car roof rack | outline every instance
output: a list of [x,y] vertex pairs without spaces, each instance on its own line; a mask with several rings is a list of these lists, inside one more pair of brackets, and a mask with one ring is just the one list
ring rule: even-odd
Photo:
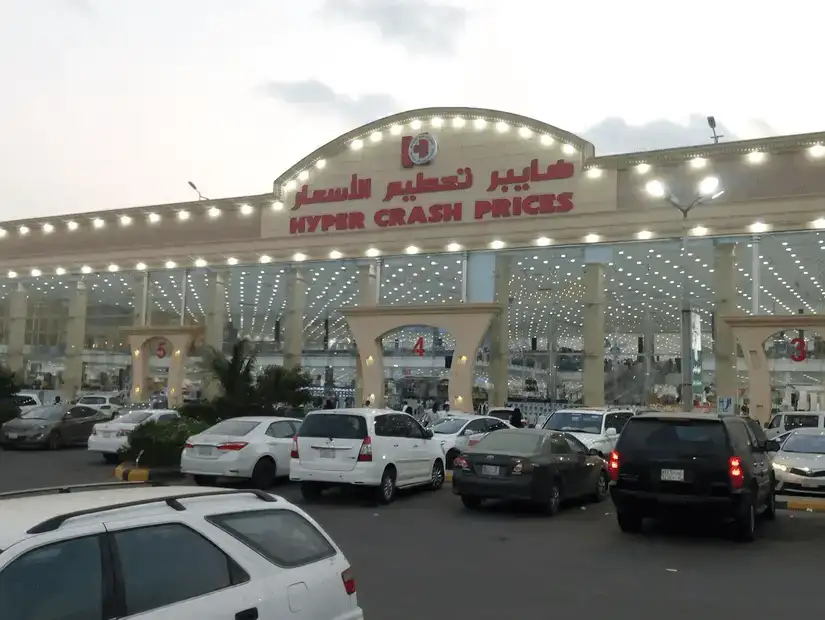
[[206,491],[195,493],[181,493],[164,497],[150,498],[115,504],[107,505],[70,512],[55,516],[41,522],[26,531],[28,535],[41,534],[57,530],[69,519],[101,512],[111,511],[163,502],[172,509],[178,511],[185,511],[186,507],[179,501],[194,498],[242,495],[253,495],[263,501],[272,503],[278,501],[275,497],[265,492],[255,489],[228,489],[224,490]]
[[101,490],[110,488],[144,486],[169,486],[165,481],[150,481],[146,482],[140,481],[134,482],[112,481],[111,482],[78,484],[20,490],[4,492],[0,493],[0,500],[52,494],[65,494],[80,491],[86,491]]

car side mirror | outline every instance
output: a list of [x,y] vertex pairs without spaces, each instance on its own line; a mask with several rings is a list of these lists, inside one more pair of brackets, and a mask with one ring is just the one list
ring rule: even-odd
[[462,431],[461,435],[464,436],[469,436],[475,433],[474,432],[472,429],[466,429]]
[[600,456],[600,452],[596,449],[594,448],[590,448],[588,451],[588,455],[591,456]]
[[434,435],[433,431],[432,430],[427,428],[428,429],[423,429],[423,434],[425,439],[432,439]]
[[607,428],[605,431],[605,435],[610,437],[611,436],[615,436],[618,434],[616,429],[612,427],[611,428]]
[[768,440],[765,445],[766,452],[778,452],[781,448],[780,442],[776,440]]

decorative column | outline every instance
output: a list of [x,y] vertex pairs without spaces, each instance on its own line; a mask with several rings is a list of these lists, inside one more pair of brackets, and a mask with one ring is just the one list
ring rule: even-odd
[[85,348],[86,328],[88,300],[88,292],[84,281],[80,280],[77,284],[77,289],[69,301],[67,326],[66,331],[66,348],[62,390],[64,398],[68,400],[73,399],[82,387],[83,379],[83,356]]
[[718,317],[732,317],[737,313],[735,277],[736,272],[735,245],[731,243],[715,243],[714,248],[714,279],[713,283],[715,300],[714,317],[714,329],[715,380],[716,386],[717,402],[724,398],[732,398],[732,413],[736,413],[738,391],[736,345],[733,330],[729,324]]
[[286,306],[284,314],[285,339],[284,346],[284,368],[299,368],[302,364],[304,318],[306,307],[307,284],[306,279],[306,268],[291,266],[286,273]]
[[604,275],[604,265],[600,262],[590,262],[585,265],[583,279],[585,302],[583,332],[584,356],[583,381],[583,398],[585,406],[603,406],[605,398],[604,389],[604,340],[605,333],[604,324],[605,300]]
[[510,256],[498,253],[495,257],[495,263],[493,275],[493,284],[494,288],[493,301],[500,309],[499,314],[491,321],[490,336],[490,377],[493,384],[493,389],[489,399],[489,406],[504,407],[508,399],[510,354],[509,347],[509,287],[511,263]]
[[10,294],[7,355],[9,369],[22,379],[25,374],[25,362],[24,353],[27,321],[28,315],[28,300],[27,293],[22,284],[18,284],[18,289]]
[[206,326],[205,344],[219,351],[223,348],[224,331],[226,320],[226,292],[227,270],[216,270],[209,274],[208,279],[205,322]]
[[144,326],[148,324],[149,320],[148,312],[149,294],[149,274],[147,270],[134,277],[135,292],[134,315],[134,326]]
[[[357,267],[358,271],[357,278],[358,292],[357,303],[358,307],[366,308],[379,306],[381,266],[378,261],[360,262]],[[363,389],[363,370],[361,356],[356,353],[356,363],[355,406],[358,407],[363,405],[367,399]]]

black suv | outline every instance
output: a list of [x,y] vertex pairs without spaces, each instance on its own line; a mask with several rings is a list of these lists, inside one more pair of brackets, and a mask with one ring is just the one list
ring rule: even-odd
[[629,419],[608,462],[608,469],[611,479],[610,493],[616,508],[618,524],[624,533],[640,531],[644,517],[666,516],[670,513],[696,512],[700,516],[732,520],[737,538],[746,542],[754,539],[756,514],[761,509],[765,517],[772,519],[775,514],[774,491],[775,482],[769,453],[777,450],[776,442],[766,440],[763,434],[755,435],[744,418],[706,414],[647,413]]

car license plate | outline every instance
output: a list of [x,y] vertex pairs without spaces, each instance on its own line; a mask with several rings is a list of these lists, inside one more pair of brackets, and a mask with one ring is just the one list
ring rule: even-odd
[[320,457],[323,458],[330,459],[334,459],[335,457],[335,450],[331,449],[321,449],[320,452]]
[[482,474],[489,476],[498,476],[500,469],[498,466],[484,465],[482,467]]
[[115,433],[113,432],[103,432],[102,435],[103,438],[110,438],[114,437]]
[[684,482],[684,470],[666,469],[661,469],[661,480],[666,481],[671,481]]
[[8,433],[7,437],[10,439],[16,439],[18,438],[18,434],[14,433]]
[[818,482],[808,481],[802,481],[800,485],[806,488],[819,488],[820,484]]
[[201,456],[211,456],[212,454],[212,447],[210,446],[198,446],[197,450],[197,454]]

